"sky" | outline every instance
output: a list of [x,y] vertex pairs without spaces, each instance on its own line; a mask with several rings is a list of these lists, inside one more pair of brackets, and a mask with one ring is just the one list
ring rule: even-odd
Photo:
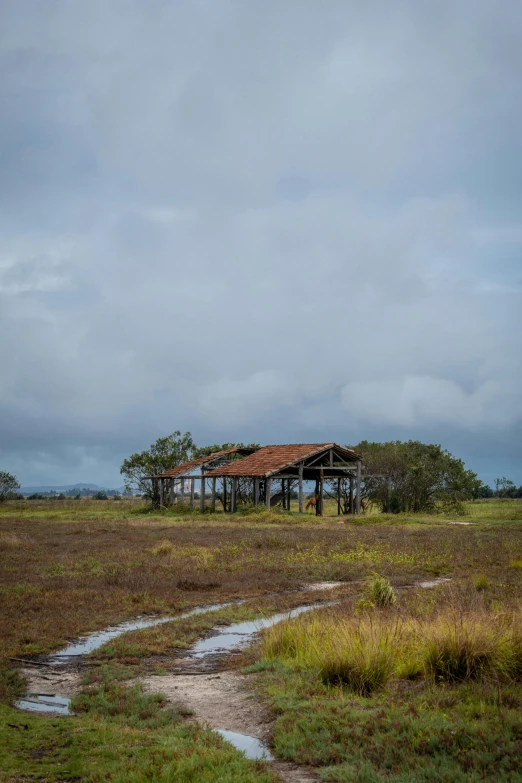
[[198,444],[232,441],[269,443],[415,439],[442,444],[490,484],[499,475],[522,484],[522,9],[519,0],[366,0],[190,0],[0,0],[0,469],[14,473],[23,485],[88,481],[112,487],[121,484],[119,468],[124,458],[174,430],[190,431]]

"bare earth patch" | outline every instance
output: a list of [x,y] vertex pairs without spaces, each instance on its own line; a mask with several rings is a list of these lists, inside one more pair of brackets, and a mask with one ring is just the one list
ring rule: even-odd
[[[197,675],[151,676],[141,680],[147,693],[163,693],[170,704],[190,710],[195,720],[214,729],[220,729],[235,732],[253,737],[267,744],[270,739],[272,724],[268,713],[254,696],[250,688],[252,676],[239,674],[235,671],[221,671],[223,672]],[[319,780],[306,769],[285,762],[275,761],[270,764],[285,783],[314,783]]]

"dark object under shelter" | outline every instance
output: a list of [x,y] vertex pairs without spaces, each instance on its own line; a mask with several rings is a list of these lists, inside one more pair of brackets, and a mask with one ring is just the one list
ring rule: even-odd
[[[291,493],[297,487],[299,512],[304,512],[304,482],[315,482],[315,491],[313,499],[317,515],[323,515],[324,481],[337,488],[338,513],[342,514],[341,485],[349,487],[348,502],[344,504],[344,513],[361,513],[361,456],[354,451],[334,443],[318,444],[300,444],[270,445],[257,448],[237,448],[218,452],[187,462],[161,474],[151,477],[152,481],[159,483],[160,504],[164,506],[168,493],[172,503],[176,494],[184,503],[185,488],[188,481],[190,496],[190,507],[194,508],[195,484],[199,482],[200,509],[204,510],[208,481],[211,486],[211,511],[215,510],[217,496],[222,503],[225,511],[236,512],[238,499],[248,496],[256,506],[262,504],[270,507],[281,504],[286,510],[290,509]],[[218,497],[218,487],[222,493]]]

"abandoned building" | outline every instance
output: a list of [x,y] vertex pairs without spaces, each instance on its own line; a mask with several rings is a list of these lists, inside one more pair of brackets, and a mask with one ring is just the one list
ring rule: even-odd
[[325,483],[330,497],[337,496],[337,514],[361,513],[361,456],[354,451],[334,443],[317,444],[295,444],[262,446],[258,448],[235,448],[217,452],[187,462],[150,479],[155,482],[159,492],[160,504],[173,503],[175,498],[184,503],[186,494],[191,508],[195,508],[195,491],[199,492],[199,505],[202,512],[206,507],[205,503],[210,488],[210,510],[216,511],[216,499],[220,502],[224,511],[235,512],[239,504],[251,503],[257,506],[262,504],[269,508],[279,505],[288,511],[291,507],[291,495],[297,491],[299,513],[304,511],[304,483],[313,482],[314,490],[311,500],[317,515],[322,515],[325,491]]

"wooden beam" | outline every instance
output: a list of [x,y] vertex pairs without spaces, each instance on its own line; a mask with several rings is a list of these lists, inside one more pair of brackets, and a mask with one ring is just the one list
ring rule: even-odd
[[190,482],[190,509],[194,511],[195,503],[195,479],[191,477]]
[[164,483],[165,479],[164,478],[160,478],[159,483],[159,496],[160,506],[164,506]]
[[237,478],[233,476],[232,481],[231,491],[230,506],[230,512],[233,513],[236,511],[236,496],[237,482]]
[[361,463],[360,460],[357,464],[356,488],[356,514],[360,514],[361,504]]
[[271,479],[266,477],[265,482],[265,501],[266,505],[270,510],[271,488]]
[[299,484],[298,491],[299,501],[298,499],[299,505],[299,513],[302,514],[304,510],[303,501],[303,463],[300,463],[299,468]]
[[205,505],[205,497],[206,481],[204,477],[201,478],[200,493],[200,511],[204,513]]
[[170,504],[173,505],[174,503],[174,486],[175,482],[174,478],[170,478]]
[[211,505],[211,509],[214,513],[215,510],[216,502],[216,486],[217,478],[213,476],[212,481],[212,488]]

